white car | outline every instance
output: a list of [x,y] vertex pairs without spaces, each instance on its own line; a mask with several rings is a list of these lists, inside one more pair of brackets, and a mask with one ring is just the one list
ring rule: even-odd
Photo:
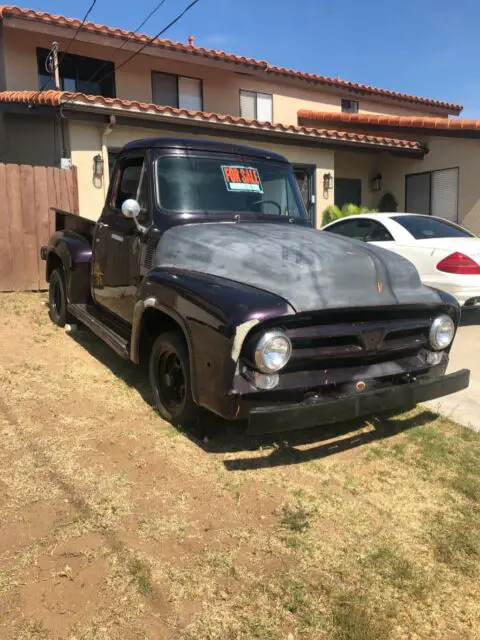
[[455,297],[461,305],[470,306],[480,303],[480,239],[465,229],[446,220],[428,215],[403,213],[375,213],[356,215],[337,220],[325,226],[323,230],[354,239],[361,240],[393,251],[410,260],[416,267],[424,284],[446,291]]

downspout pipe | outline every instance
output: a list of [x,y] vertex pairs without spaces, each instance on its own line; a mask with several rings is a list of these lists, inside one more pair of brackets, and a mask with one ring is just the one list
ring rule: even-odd
[[110,114],[109,119],[109,123],[103,131],[101,138],[101,153],[103,161],[103,185],[104,195],[106,199],[109,182],[110,181],[109,168],[108,153],[107,140],[116,125],[116,116]]

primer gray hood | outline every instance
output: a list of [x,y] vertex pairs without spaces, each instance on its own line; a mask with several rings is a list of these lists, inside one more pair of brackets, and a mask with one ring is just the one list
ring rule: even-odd
[[441,302],[440,296],[432,290],[422,285],[416,268],[407,260],[392,252],[357,241],[346,239],[334,234],[292,224],[246,223],[203,223],[173,227],[164,234],[156,250],[155,265],[164,268],[172,267],[222,277],[256,287],[282,297],[298,312],[324,309],[389,305],[396,304],[428,304]]

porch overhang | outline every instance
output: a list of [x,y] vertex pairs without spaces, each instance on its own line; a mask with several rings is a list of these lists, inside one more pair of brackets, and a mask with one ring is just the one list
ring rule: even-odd
[[380,136],[384,135],[412,139],[416,137],[434,136],[472,138],[480,138],[480,120],[457,118],[418,116],[403,116],[372,114],[333,112],[319,112],[308,110],[299,110],[297,114],[299,126],[321,126],[328,129],[340,127],[346,131],[364,133]]
[[224,114],[195,111],[142,102],[60,91],[0,91],[0,105],[16,105],[32,111],[34,109],[56,108],[64,118],[105,118],[115,114],[118,124],[158,123],[167,124],[172,128],[210,130],[212,135],[232,135],[250,139],[275,139],[281,144],[304,146],[343,147],[367,151],[380,151],[422,158],[428,149],[418,141],[369,134],[340,129],[287,125],[246,119],[241,117]]

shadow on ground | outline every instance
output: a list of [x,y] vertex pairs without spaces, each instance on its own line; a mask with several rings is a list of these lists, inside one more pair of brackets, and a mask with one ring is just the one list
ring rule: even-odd
[[[367,421],[361,419],[325,426],[261,436],[250,436],[246,434],[246,424],[242,422],[230,422],[208,413],[194,432],[177,429],[206,452],[216,454],[241,453],[265,451],[265,455],[258,457],[241,457],[224,461],[225,468],[232,471],[248,470],[296,464],[322,458],[353,449],[371,442],[386,439],[405,431],[432,422],[438,415],[426,409],[410,417],[398,421],[393,414],[371,417]],[[108,346],[88,330],[80,329],[70,335],[73,339],[129,386],[137,390],[145,402],[152,405],[153,401],[146,372],[132,363],[122,359]],[[297,448],[302,445],[311,445],[317,441],[318,445],[304,450]],[[359,430],[368,426],[370,430],[358,434]]]

